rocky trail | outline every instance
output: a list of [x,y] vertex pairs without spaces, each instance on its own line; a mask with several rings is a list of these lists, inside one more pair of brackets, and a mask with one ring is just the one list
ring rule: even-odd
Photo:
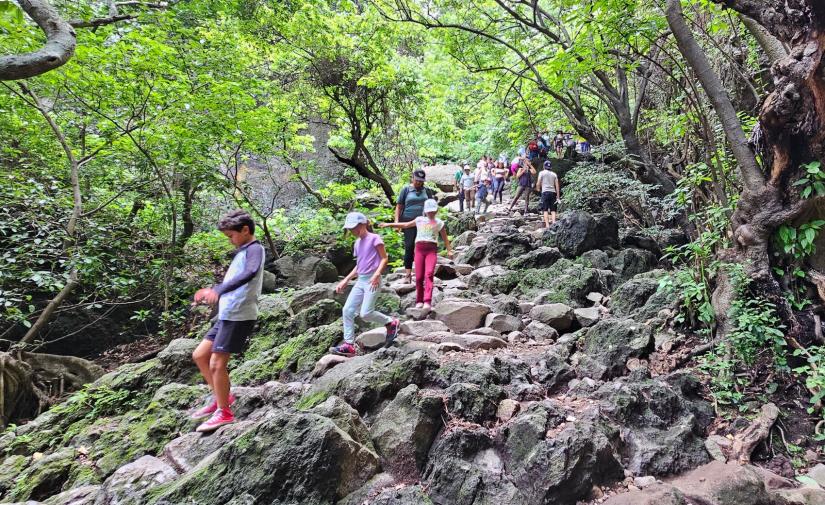
[[621,233],[613,217],[569,211],[547,232],[537,214],[505,216],[506,206],[492,205],[487,216],[452,215],[449,224],[457,253],[455,261],[439,259],[433,312],[414,309],[414,287],[399,272],[389,275],[378,306],[404,318],[397,344],[385,349],[383,329],[366,330],[357,337],[365,353],[350,359],[325,354],[341,337],[340,310],[346,296],[335,294],[333,282],[263,296],[260,326],[246,355],[232,371],[238,421],[208,436],[195,433],[187,412],[204,402],[206,392],[189,357],[197,339],[176,339],[156,357],[119,368],[30,423],[7,432],[0,440],[5,456],[0,472],[0,494],[5,502],[52,505],[155,504],[444,504],[456,505],[605,503],[612,505],[768,505],[825,503],[825,466],[814,467],[804,484],[737,461],[754,449],[739,432],[707,438],[716,413],[700,395],[701,383],[678,365],[684,362],[687,338],[670,328],[673,296],[658,290],[663,243],[642,235]]

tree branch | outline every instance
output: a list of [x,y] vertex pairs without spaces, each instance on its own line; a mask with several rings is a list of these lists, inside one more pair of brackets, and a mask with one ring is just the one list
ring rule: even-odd
[[76,42],[76,34],[72,26],[60,17],[56,9],[45,0],[18,0],[19,5],[40,28],[46,36],[46,43],[38,50],[27,53],[4,56],[0,57],[0,80],[19,80],[36,76],[59,67],[66,63],[74,53]]

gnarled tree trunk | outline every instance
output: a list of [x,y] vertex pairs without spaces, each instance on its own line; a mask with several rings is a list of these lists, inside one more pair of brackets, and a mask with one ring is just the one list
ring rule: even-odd
[[[793,184],[801,175],[803,165],[818,159],[825,166],[825,13],[825,2],[818,0],[712,0],[752,19],[777,40],[792,49],[772,66],[776,90],[765,99],[759,117],[767,148],[764,157],[766,170],[759,170],[748,147],[742,144],[741,124],[733,119],[727,96],[720,92],[714,81],[718,79],[707,64],[707,59],[686,28],[679,0],[668,0],[667,16],[682,53],[697,73],[721,120],[737,161],[744,186],[737,209],[732,217],[734,236],[733,248],[723,254],[723,259],[743,265],[757,290],[775,304],[779,313],[788,325],[787,336],[794,341],[799,337],[800,328],[770,269],[769,245],[774,232],[778,226],[795,218],[815,202],[801,200]],[[714,303],[722,333],[727,330],[726,316],[733,294],[729,282],[723,277],[714,296]]]

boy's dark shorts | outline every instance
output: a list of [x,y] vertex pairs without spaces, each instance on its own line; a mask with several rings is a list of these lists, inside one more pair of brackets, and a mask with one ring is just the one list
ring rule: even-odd
[[235,353],[240,353],[245,350],[249,337],[252,334],[256,320],[237,321],[225,320],[218,320],[210,329],[203,338],[213,342],[212,352]]
[[557,212],[557,196],[555,192],[550,191],[548,192],[541,192],[540,210],[547,212]]

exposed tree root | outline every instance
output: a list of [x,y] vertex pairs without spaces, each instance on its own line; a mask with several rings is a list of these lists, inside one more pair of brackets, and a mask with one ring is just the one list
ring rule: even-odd
[[731,450],[729,459],[738,461],[741,464],[746,464],[750,462],[751,455],[756,446],[768,437],[771,429],[778,418],[780,412],[777,406],[772,403],[764,404],[756,419],[744,430],[735,436],[731,446]]

